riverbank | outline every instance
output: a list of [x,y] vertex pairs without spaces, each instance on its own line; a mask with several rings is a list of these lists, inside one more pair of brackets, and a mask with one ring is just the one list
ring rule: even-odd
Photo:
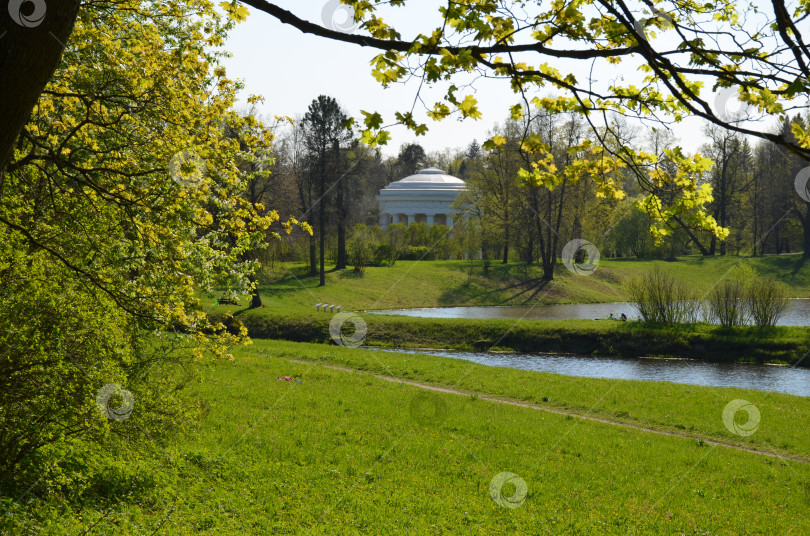
[[[673,325],[659,325],[640,322],[621,322],[605,320],[570,320],[560,321],[493,319],[437,319],[368,314],[359,314],[368,329],[363,343],[371,346],[405,348],[441,348],[482,351],[504,349],[527,353],[552,352],[585,355],[635,357],[675,357],[719,362],[776,363],[810,367],[810,328],[781,326],[765,328],[751,326],[728,328],[707,324]],[[235,318],[246,326],[251,337],[305,342],[332,343],[329,327],[333,314],[312,312],[281,314],[268,308],[240,311]],[[353,323],[343,327],[351,334]]]

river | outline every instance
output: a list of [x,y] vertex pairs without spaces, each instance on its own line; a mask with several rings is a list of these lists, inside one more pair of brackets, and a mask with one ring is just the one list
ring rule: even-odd
[[569,376],[650,381],[666,381],[676,383],[720,387],[735,387],[783,393],[810,397],[810,368],[799,368],[753,364],[743,364],[715,363],[691,360],[643,358],[617,358],[562,355],[447,351],[442,350],[387,350],[392,352],[421,353],[466,360],[483,365],[555,373]]
[[[595,304],[574,304],[552,305],[448,307],[369,311],[376,314],[397,315],[432,318],[500,318],[557,320],[580,319],[607,319],[612,312],[618,318],[623,312],[629,319],[638,319],[637,311],[631,303],[597,303]],[[790,308],[777,324],[787,326],[810,326],[810,299],[792,299]]]

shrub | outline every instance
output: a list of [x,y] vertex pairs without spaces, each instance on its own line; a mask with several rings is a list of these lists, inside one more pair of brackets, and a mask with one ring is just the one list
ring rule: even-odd
[[772,326],[782,317],[787,310],[790,303],[784,285],[770,279],[759,278],[751,282],[748,286],[746,294],[748,312],[753,323],[759,326]]
[[631,281],[628,286],[632,303],[636,307],[643,321],[668,323],[689,322],[696,322],[698,307],[696,301],[685,285],[678,281],[672,276],[657,267],[651,271]]
[[404,260],[434,260],[435,256],[434,252],[431,248],[424,246],[409,246],[400,258]]
[[368,229],[365,225],[359,224],[354,226],[351,237],[347,245],[348,251],[349,259],[353,266],[355,272],[360,273],[364,271],[366,266],[371,259],[374,252],[374,246],[371,241],[371,236]]
[[387,244],[379,244],[375,249],[373,255],[373,262],[378,265],[387,264],[393,264],[395,261],[395,257],[394,252],[391,246]]
[[746,294],[746,284],[739,280],[724,280],[711,289],[706,299],[706,312],[707,320],[727,327],[747,324],[748,316]]
[[391,263],[392,265],[404,254],[408,247],[407,228],[404,224],[398,223],[394,223],[389,225],[385,232],[385,243],[391,248],[392,252]]

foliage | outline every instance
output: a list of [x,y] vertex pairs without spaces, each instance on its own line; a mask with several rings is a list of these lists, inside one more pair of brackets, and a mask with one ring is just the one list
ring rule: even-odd
[[746,305],[746,286],[744,282],[737,280],[724,280],[713,287],[706,298],[707,316],[710,321],[718,323],[724,327],[744,325],[748,320],[748,313]]
[[776,281],[764,278],[756,278],[748,284],[747,292],[748,310],[752,321],[758,326],[773,326],[783,315],[788,309],[790,304],[787,297],[787,291],[784,285]]
[[420,261],[429,261],[436,260],[432,249],[426,246],[408,246],[405,252],[399,257],[403,260]]
[[[245,332],[229,335],[222,326],[208,321],[196,294],[220,284],[240,293],[251,291],[250,275],[256,264],[241,257],[265,238],[272,223],[288,232],[297,221],[280,224],[278,214],[246,200],[241,163],[268,149],[273,137],[254,117],[242,117],[232,110],[239,85],[227,79],[218,64],[225,35],[232,26],[205,0],[176,3],[119,2],[114,5],[91,3],[83,6],[59,67],[37,103],[0,184],[0,316],[0,350],[5,388],[0,391],[1,427],[0,469],[34,464],[35,450],[51,443],[57,449],[70,437],[85,434],[101,439],[94,448],[103,449],[113,428],[120,437],[161,436],[172,422],[182,422],[184,411],[178,392],[189,373],[165,378],[166,370],[206,356],[227,356],[227,346],[244,338]],[[113,382],[134,393],[136,415],[122,423],[109,423],[95,407],[96,392]],[[162,332],[178,352],[144,342],[144,334]]]
[[364,272],[367,265],[375,252],[371,234],[365,225],[359,224],[352,229],[352,234],[348,244],[349,259],[354,268],[355,272],[360,273]]
[[644,321],[650,322],[667,323],[696,322],[698,305],[695,297],[686,284],[656,266],[654,269],[641,276],[631,280],[628,284],[628,290],[631,301],[638,311]]
[[392,252],[391,262],[392,266],[401,256],[406,250],[408,243],[407,231],[408,227],[400,223],[393,223],[387,227],[385,237],[386,244],[390,247]]
[[379,265],[389,264],[393,264],[394,260],[394,254],[393,250],[390,245],[382,243],[381,244],[377,244],[374,250],[373,256],[372,256],[374,264]]

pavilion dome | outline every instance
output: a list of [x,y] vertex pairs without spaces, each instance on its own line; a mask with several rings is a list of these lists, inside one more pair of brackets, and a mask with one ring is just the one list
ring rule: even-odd
[[401,223],[424,222],[430,225],[438,223],[452,227],[453,218],[457,212],[452,206],[458,195],[467,188],[464,181],[437,168],[427,168],[393,183],[382,189],[377,197],[380,208],[380,225],[385,228],[391,223]]
[[436,191],[447,190],[457,192],[467,189],[464,181],[456,177],[449,175],[444,171],[436,168],[428,168],[422,170],[417,173],[390,184],[380,192],[383,195],[389,191],[401,191],[406,190],[410,191],[417,190]]

